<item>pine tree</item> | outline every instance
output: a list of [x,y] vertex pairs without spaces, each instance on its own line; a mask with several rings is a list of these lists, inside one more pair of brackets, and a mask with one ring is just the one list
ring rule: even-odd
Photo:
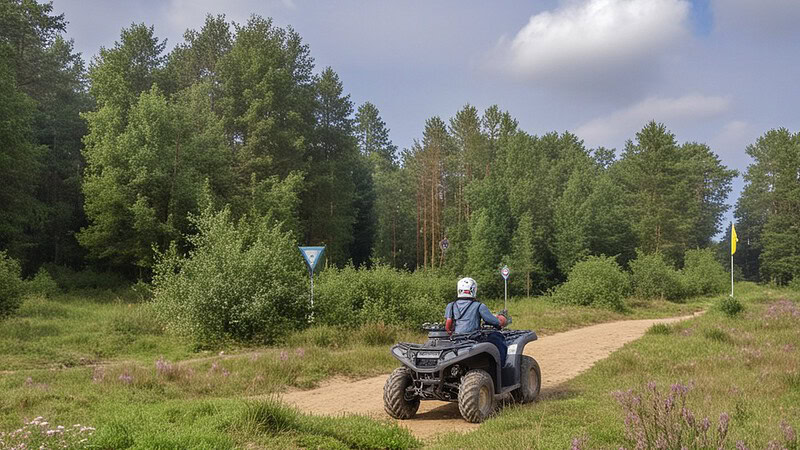
[[[337,74],[331,68],[326,68],[316,83],[317,98],[315,139],[309,151],[308,189],[304,199],[303,218],[306,224],[305,242],[316,244],[326,244],[327,259],[335,264],[344,265],[350,257],[350,250],[353,243],[353,228],[358,211],[353,208],[360,207],[365,209],[364,220],[370,220],[372,204],[368,203],[372,193],[362,192],[363,196],[355,197],[354,168],[358,163],[358,153],[353,133],[352,104],[349,95],[343,95],[343,86]],[[365,241],[357,243],[369,249],[374,238],[371,232],[368,236],[360,236]],[[361,188],[371,189],[371,181],[361,179]],[[369,250],[361,250],[359,263],[365,262],[364,257],[369,255]]]
[[[747,260],[757,255],[761,279],[784,284],[800,276],[800,214],[800,185],[797,180],[800,172],[800,133],[792,134],[786,128],[768,131],[752,145],[747,147],[747,152],[755,161],[748,169],[745,175],[746,187],[736,206],[737,227],[740,243],[737,249],[737,261],[753,264]],[[739,249],[745,250],[744,254],[739,254]]]

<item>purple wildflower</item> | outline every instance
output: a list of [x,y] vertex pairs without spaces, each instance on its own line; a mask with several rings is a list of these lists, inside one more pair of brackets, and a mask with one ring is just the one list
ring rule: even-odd
[[121,381],[126,384],[131,384],[133,380],[133,376],[127,373],[128,372],[124,372],[117,378]]
[[584,446],[587,440],[588,439],[584,436],[580,437],[577,437],[573,438],[571,445],[571,450],[582,450],[585,448]]
[[780,427],[784,435],[784,437],[787,443],[794,443],[796,436],[795,432],[791,426],[786,422],[782,420]]
[[282,361],[287,361],[288,359],[288,352],[286,351],[281,351],[279,358]]

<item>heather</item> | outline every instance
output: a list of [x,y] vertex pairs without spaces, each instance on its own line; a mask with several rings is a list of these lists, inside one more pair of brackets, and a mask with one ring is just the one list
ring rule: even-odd
[[[800,296],[790,290],[744,283],[736,285],[737,298],[745,308],[733,317],[717,307],[710,308],[701,316],[674,324],[655,326],[642,338],[624,347],[573,380],[558,386],[544,385],[540,401],[528,407],[508,407],[484,424],[477,432],[466,435],[444,435],[432,445],[437,448],[488,448],[498,442],[509,448],[641,449],[676,448],[797,449],[800,411],[800,355],[797,351],[800,340]],[[724,299],[720,297],[712,300],[714,306]],[[545,380],[547,368],[542,367]]]
[[[28,294],[15,316],[6,319],[0,329],[0,391],[0,432],[14,432],[41,415],[52,425],[88,424],[97,429],[89,439],[91,444],[103,448],[202,447],[225,448],[251,445],[269,447],[405,447],[414,443],[407,432],[364,418],[345,418],[335,421],[302,415],[273,401],[260,406],[263,400],[287,389],[308,389],[331,377],[358,378],[389,373],[397,364],[387,350],[396,341],[420,341],[425,338],[416,328],[378,321],[346,325],[314,324],[290,333],[271,346],[222,342],[211,348],[199,351],[193,340],[177,338],[166,332],[155,317],[147,291],[137,284],[129,289],[105,290],[94,289],[50,296]],[[601,322],[629,319],[684,315],[708,307],[705,299],[682,304],[660,301],[630,303],[624,312],[553,303],[548,297],[513,299],[509,303],[517,327],[531,328],[544,335]],[[289,429],[269,425],[271,415],[293,417]],[[502,307],[502,300],[489,300],[492,311]],[[392,280],[393,273],[380,275]]]

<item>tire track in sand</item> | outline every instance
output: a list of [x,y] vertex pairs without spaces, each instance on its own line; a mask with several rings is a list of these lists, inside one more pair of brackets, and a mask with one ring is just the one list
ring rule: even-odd
[[[672,318],[622,321],[600,324],[542,337],[526,346],[524,354],[534,357],[538,361],[542,371],[542,397],[552,393],[558,385],[578,375],[626,344],[642,336],[648,328],[657,323],[672,323],[697,316],[700,312],[692,315]],[[316,389],[286,393],[281,396],[283,400],[305,412],[322,415],[360,414],[382,419],[391,419],[383,410],[382,393],[387,374],[375,377],[354,381],[342,378],[332,379]],[[415,418],[397,422],[409,429],[415,436],[424,439],[446,432],[455,431],[464,432],[477,429],[479,425],[467,423],[461,417],[456,403],[436,401],[423,401]]]

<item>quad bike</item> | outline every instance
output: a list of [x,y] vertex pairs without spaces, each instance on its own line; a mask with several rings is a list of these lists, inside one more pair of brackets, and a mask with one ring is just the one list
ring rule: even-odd
[[486,327],[469,334],[449,335],[442,324],[425,324],[422,328],[428,332],[428,340],[425,344],[399,343],[391,348],[391,354],[403,364],[389,375],[384,387],[384,408],[389,415],[397,419],[409,419],[415,416],[421,400],[436,400],[457,402],[462,416],[468,422],[479,423],[487,419],[494,410],[496,401],[510,393],[515,401],[525,403],[535,400],[540,393],[541,373],[538,364],[533,358],[522,354],[526,344],[538,338],[533,331],[519,330],[501,330],[508,348],[505,366],[500,367],[501,358],[497,346],[482,339],[486,335],[497,330]]

